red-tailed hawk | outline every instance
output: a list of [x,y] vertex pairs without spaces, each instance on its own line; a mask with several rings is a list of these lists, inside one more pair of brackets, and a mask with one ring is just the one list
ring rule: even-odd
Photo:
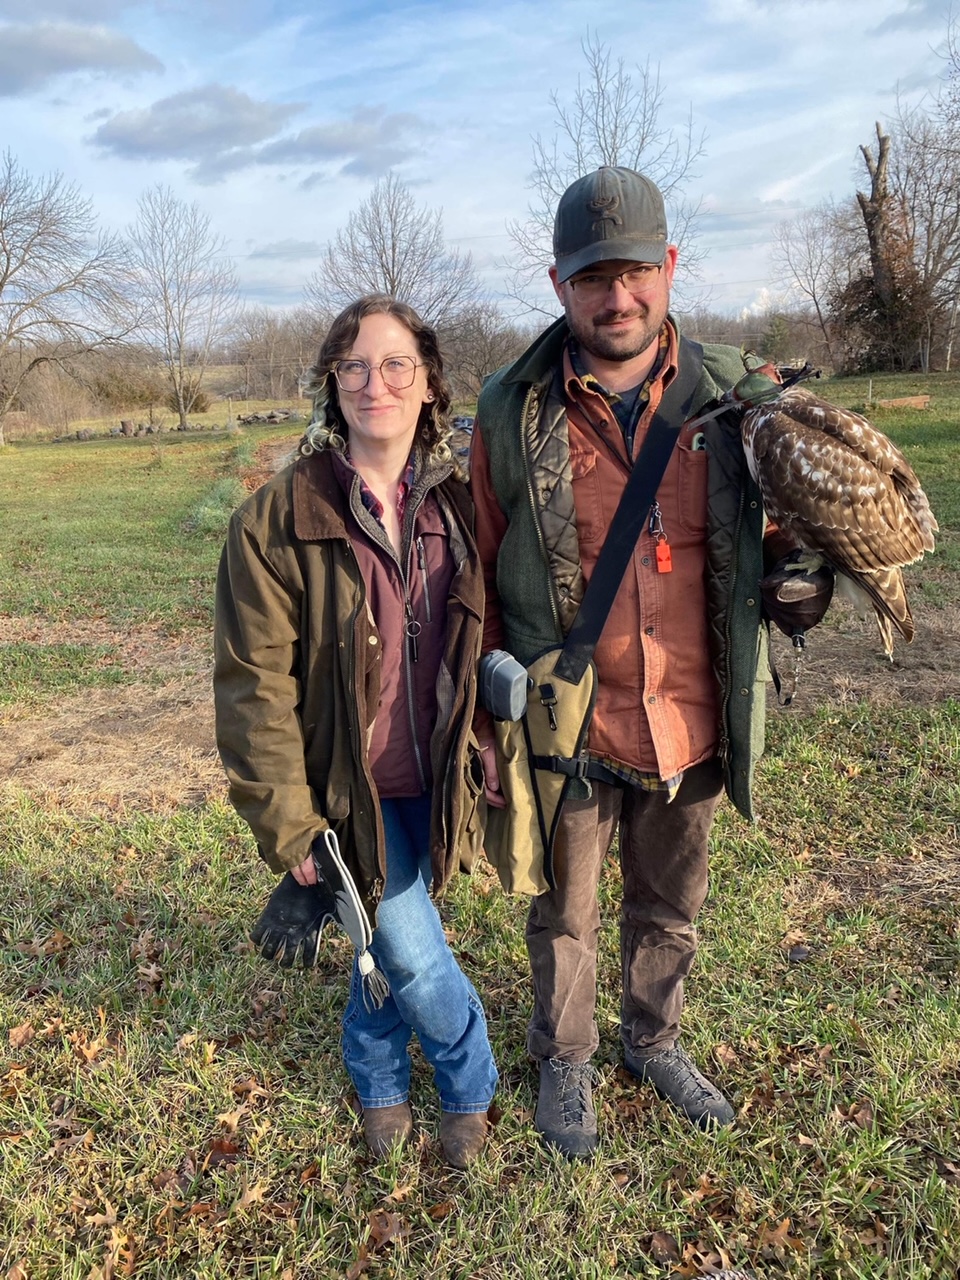
[[916,475],[902,453],[861,415],[826,402],[802,386],[789,386],[779,393],[769,383],[765,403],[760,378],[771,375],[770,367],[750,373],[736,387],[733,399],[750,404],[740,423],[748,467],[759,487],[767,515],[810,554],[798,567],[816,567],[822,558],[837,572],[837,588],[864,613],[873,608],[886,654],[892,656],[894,627],[908,643],[915,633],[901,570],[933,549],[938,525]]

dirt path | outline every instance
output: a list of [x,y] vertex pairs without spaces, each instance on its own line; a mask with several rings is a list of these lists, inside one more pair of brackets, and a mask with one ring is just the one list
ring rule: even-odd
[[[118,631],[94,622],[46,624],[33,619],[0,618],[0,643],[107,645],[115,649],[132,681],[125,685],[89,690],[59,700],[54,709],[9,708],[0,714],[0,787],[27,789],[50,805],[84,813],[114,813],[144,809],[160,813],[199,803],[226,790],[215,747],[211,693],[211,657],[208,637],[172,638],[157,626]],[[920,587],[924,579],[935,588],[942,579],[945,594],[954,587],[933,556],[911,577],[911,595],[918,635],[911,647],[897,643],[893,665],[883,658],[874,622],[862,622],[847,611],[836,615],[809,636],[800,689],[791,714],[802,714],[822,704],[840,705],[861,700],[936,705],[948,697],[960,698],[960,607],[933,607]],[[253,490],[291,457],[297,437],[263,444],[244,483]],[[784,674],[792,669],[792,656],[786,639],[776,636],[777,663]]]

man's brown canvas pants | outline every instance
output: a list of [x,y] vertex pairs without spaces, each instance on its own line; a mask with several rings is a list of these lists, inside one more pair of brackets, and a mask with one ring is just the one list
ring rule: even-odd
[[586,1062],[597,1049],[596,1000],[597,941],[600,923],[598,886],[603,864],[618,827],[623,896],[620,925],[622,976],[621,1037],[631,1053],[642,1057],[672,1046],[677,1039],[683,1000],[683,982],[696,957],[697,939],[694,921],[707,893],[707,837],[722,788],[721,764],[714,760],[688,769],[673,801],[667,804],[667,793],[592,781],[592,798],[565,804],[556,838],[555,859],[558,888],[532,899],[526,934],[534,987],[534,1009],[528,1033],[528,1050],[534,1059],[557,1058],[573,1062]]

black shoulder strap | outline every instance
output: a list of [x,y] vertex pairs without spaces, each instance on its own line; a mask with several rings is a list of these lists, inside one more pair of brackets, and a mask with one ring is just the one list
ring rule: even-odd
[[570,683],[578,684],[591,659],[656,493],[680,430],[688,417],[703,367],[703,349],[699,344],[681,337],[677,376],[665,391],[629,477],[592,574],[576,618],[568,634],[555,670],[556,676]]

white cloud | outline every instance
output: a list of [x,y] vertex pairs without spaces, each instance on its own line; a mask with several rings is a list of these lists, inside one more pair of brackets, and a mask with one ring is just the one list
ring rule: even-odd
[[99,27],[82,27],[66,23],[44,22],[32,26],[13,24],[0,28],[0,96],[20,96],[43,89],[55,78],[66,74],[83,71],[124,73],[163,70],[160,61],[130,38]]

